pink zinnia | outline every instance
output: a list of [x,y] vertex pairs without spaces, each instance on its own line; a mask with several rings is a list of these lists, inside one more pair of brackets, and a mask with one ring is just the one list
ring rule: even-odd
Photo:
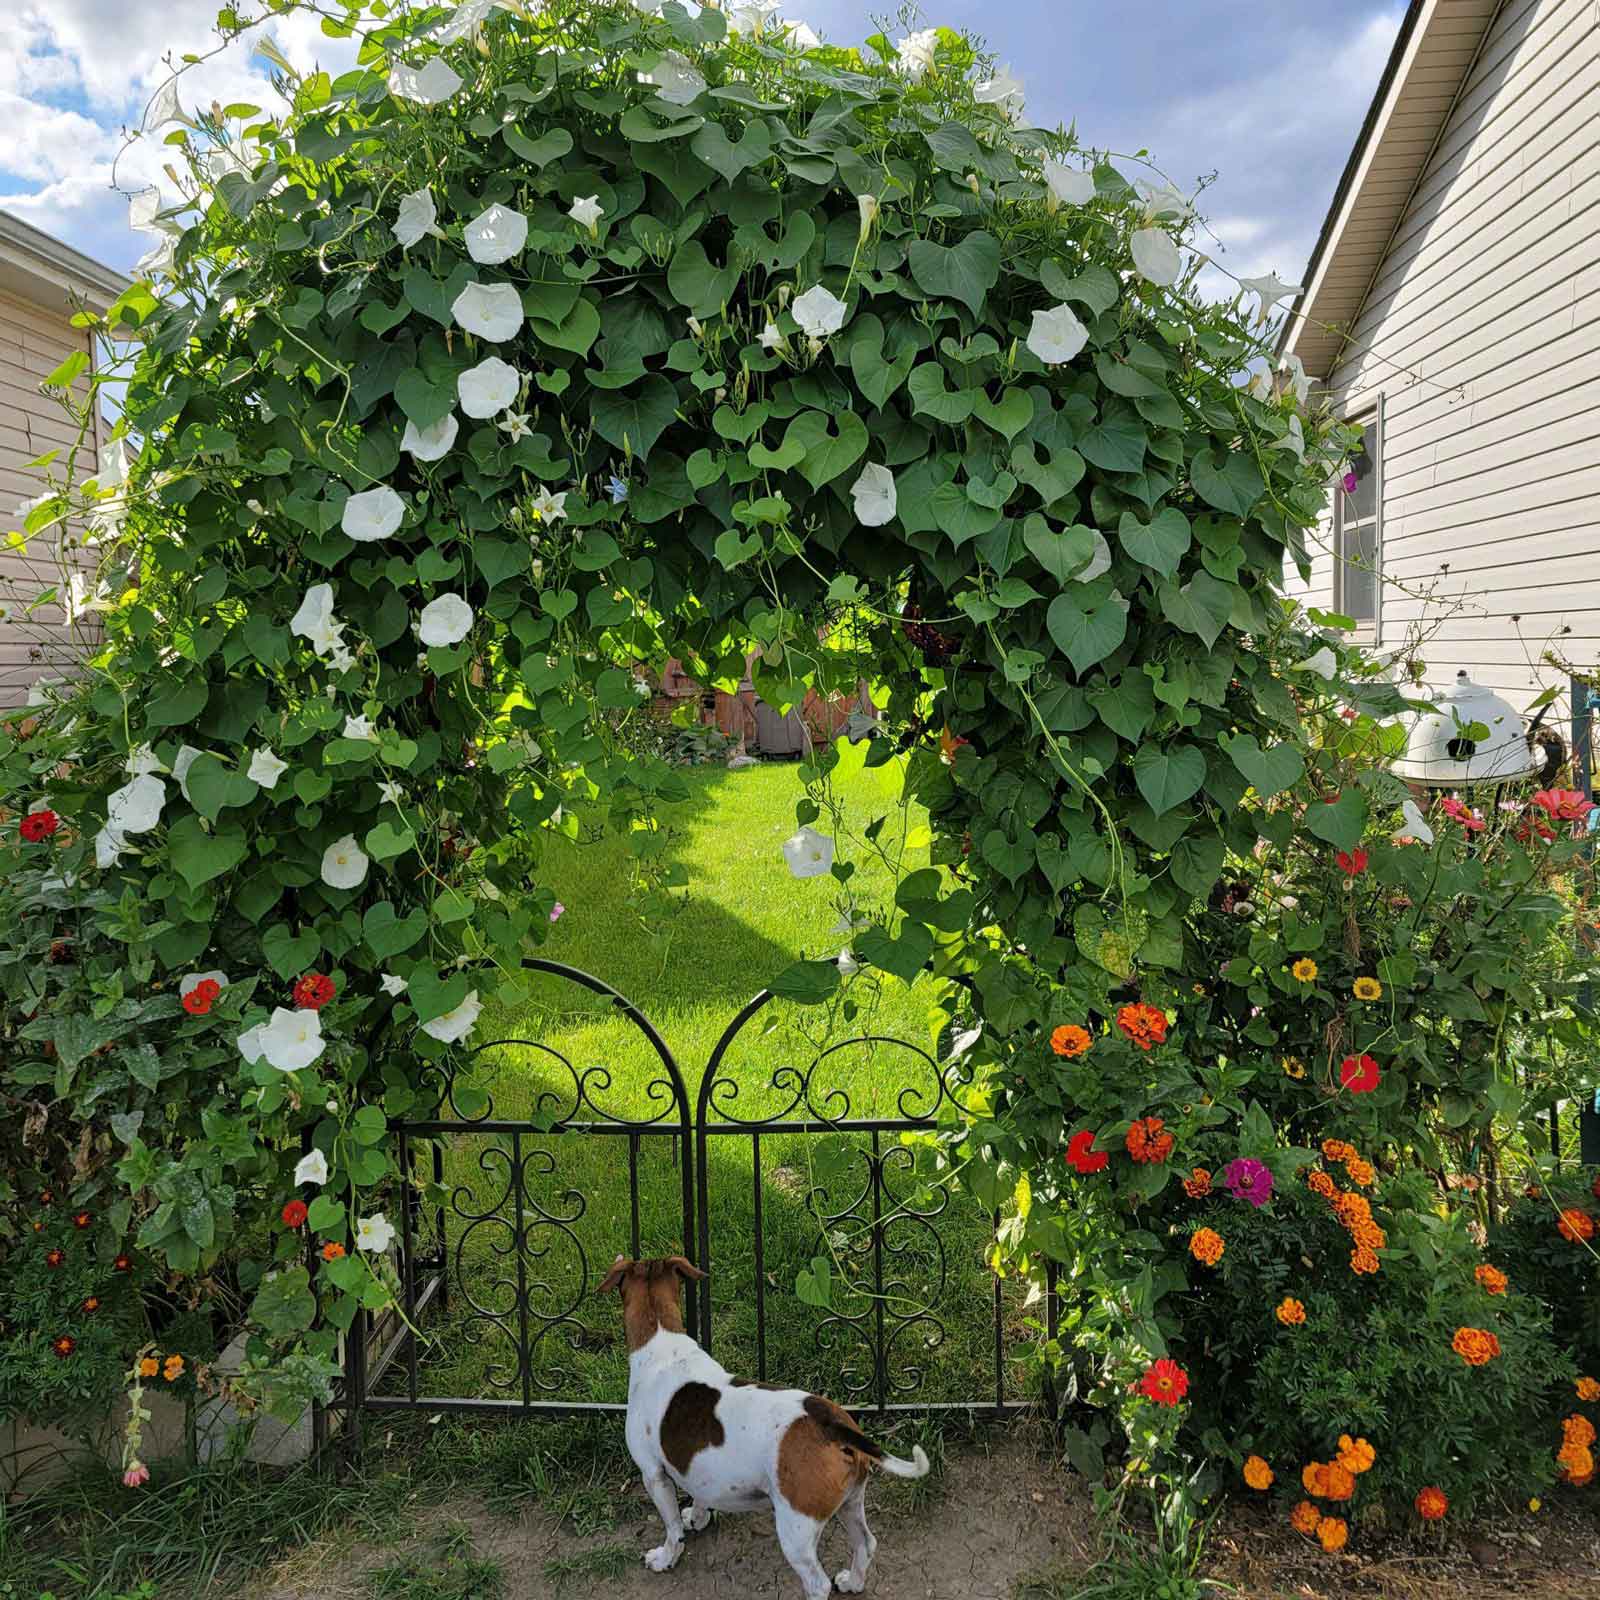
[[1441,808],[1446,815],[1459,822],[1467,832],[1484,831],[1487,825],[1478,813],[1453,796],[1446,796],[1440,802]]
[[549,920],[552,924],[558,921],[564,913],[566,909],[561,902],[557,901],[552,908],[549,914]]
[[1582,821],[1595,806],[1579,791],[1557,790],[1540,790],[1533,795],[1533,803],[1543,809],[1553,820],[1572,821]]
[[1257,1210],[1270,1200],[1273,1187],[1273,1178],[1269,1169],[1260,1161],[1252,1158],[1238,1158],[1229,1163],[1224,1172],[1224,1181],[1235,1198],[1247,1201]]

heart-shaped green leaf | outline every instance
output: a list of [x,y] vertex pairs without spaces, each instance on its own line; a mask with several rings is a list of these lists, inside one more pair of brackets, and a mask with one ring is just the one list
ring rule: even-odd
[[1224,733],[1219,736],[1219,741],[1234,765],[1262,798],[1268,798],[1289,788],[1299,780],[1305,769],[1303,758],[1291,744],[1281,743],[1263,751],[1254,735],[1245,734],[1231,735]]
[[292,933],[287,924],[278,923],[269,928],[262,938],[263,954],[280,979],[288,980],[304,974],[311,967],[322,947],[322,942],[315,931],[308,930],[298,935]]
[[366,833],[364,844],[365,851],[375,860],[381,861],[394,858],[411,849],[415,842],[415,835],[409,827],[385,820],[378,823]]
[[1000,245],[993,236],[981,230],[968,235],[953,247],[944,247],[923,239],[913,240],[908,251],[908,262],[914,282],[929,296],[958,300],[976,316],[981,313],[988,291],[998,282],[1001,260]]
[[1202,570],[1181,587],[1169,582],[1160,586],[1159,595],[1163,615],[1173,626],[1201,637],[1209,650],[1228,621],[1239,590],[1214,578],[1209,572]]
[[1103,592],[1104,579],[1085,586],[1079,592],[1064,592],[1052,601],[1046,616],[1046,627],[1052,639],[1080,675],[1094,664],[1107,658],[1121,645],[1126,635],[1129,604],[1115,588]]
[[1191,544],[1191,532],[1188,518],[1176,508],[1167,507],[1156,514],[1149,523],[1142,523],[1132,512],[1123,512],[1118,527],[1119,542],[1132,558],[1168,577],[1174,573]]
[[1206,771],[1204,755],[1197,747],[1181,744],[1154,745],[1147,744],[1140,747],[1133,760],[1135,782],[1141,794],[1158,817],[1173,809],[1199,791],[1205,781]]

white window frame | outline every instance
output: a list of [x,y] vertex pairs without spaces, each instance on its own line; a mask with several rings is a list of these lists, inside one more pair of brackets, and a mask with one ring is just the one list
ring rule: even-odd
[[[1350,424],[1362,426],[1370,437],[1376,433],[1376,452],[1371,452],[1373,464],[1374,511],[1371,523],[1373,534],[1372,581],[1372,618],[1366,622],[1356,618],[1358,634],[1370,632],[1373,645],[1382,644],[1382,617],[1384,514],[1384,459],[1386,440],[1384,397],[1380,391],[1373,403],[1346,419]],[[1333,559],[1333,609],[1348,615],[1345,598],[1345,579],[1346,571],[1344,511],[1348,499],[1341,485],[1336,491],[1332,531]]]

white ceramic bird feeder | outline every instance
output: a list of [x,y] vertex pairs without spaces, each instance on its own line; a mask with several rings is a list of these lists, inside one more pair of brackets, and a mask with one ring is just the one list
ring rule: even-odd
[[1407,781],[1432,787],[1454,788],[1475,783],[1502,783],[1527,777],[1540,769],[1542,759],[1531,749],[1521,716],[1504,698],[1473,682],[1463,670],[1452,688],[1435,697],[1433,710],[1418,714],[1410,730],[1405,752],[1391,767],[1395,775]]

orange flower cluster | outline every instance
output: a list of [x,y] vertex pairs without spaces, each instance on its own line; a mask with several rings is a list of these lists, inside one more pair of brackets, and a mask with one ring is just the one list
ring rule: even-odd
[[1124,1006],[1117,1013],[1116,1024],[1129,1041],[1142,1050],[1147,1051],[1166,1040],[1168,1025],[1165,1013],[1158,1008],[1141,1002]]
[[[1375,1252],[1387,1246],[1386,1231],[1374,1221],[1369,1200],[1358,1192],[1341,1190],[1329,1180],[1333,1193],[1328,1196],[1334,1215],[1350,1235],[1353,1247],[1349,1265],[1356,1275],[1372,1275],[1380,1271],[1380,1263]],[[1347,1146],[1342,1146],[1349,1153],[1348,1162],[1357,1162],[1360,1158]],[[1319,1193],[1326,1193],[1321,1187],[1314,1185]]]
[[1320,1517],[1316,1531],[1318,1540],[1323,1550],[1328,1553],[1334,1553],[1344,1548],[1348,1539],[1348,1525],[1344,1519],[1332,1517]]
[[1302,1484],[1308,1494],[1317,1498],[1341,1502],[1349,1500],[1355,1492],[1355,1474],[1338,1460],[1328,1463],[1311,1462],[1302,1470]]
[[1191,1177],[1183,1180],[1183,1188],[1188,1198],[1199,1199],[1208,1197],[1212,1191],[1212,1173],[1206,1169],[1197,1167],[1192,1170]]
[[1298,1532],[1309,1537],[1315,1535],[1319,1523],[1322,1519],[1321,1513],[1317,1507],[1309,1501],[1302,1500],[1295,1507],[1290,1516],[1291,1526]]
[[1595,1473],[1595,1462],[1592,1448],[1596,1438],[1595,1427],[1586,1417],[1575,1413],[1562,1421],[1563,1444],[1556,1454],[1556,1460],[1563,1469],[1563,1479],[1573,1486],[1583,1486],[1593,1480]]
[[1275,1480],[1275,1476],[1268,1462],[1258,1455],[1253,1454],[1247,1457],[1242,1469],[1244,1481],[1253,1490],[1263,1492],[1269,1489]]
[[1326,1139],[1322,1142],[1321,1149],[1324,1160],[1330,1163],[1343,1163],[1356,1156],[1357,1152],[1353,1146],[1345,1142],[1333,1139]]
[[1303,1302],[1292,1297],[1287,1297],[1275,1308],[1275,1316],[1280,1323],[1286,1326],[1300,1326],[1306,1322],[1306,1312]]
[[1508,1279],[1504,1272],[1490,1264],[1485,1263],[1476,1267],[1474,1275],[1477,1283],[1490,1295],[1502,1295],[1507,1291]]
[[143,1378],[154,1378],[159,1373],[169,1383],[176,1381],[183,1373],[185,1365],[184,1357],[180,1354],[174,1353],[166,1356],[164,1360],[158,1355],[142,1357],[139,1364],[139,1375]]
[[1586,1243],[1593,1239],[1595,1232],[1595,1223],[1587,1213],[1575,1207],[1561,1211],[1558,1227],[1561,1236],[1568,1241]]
[[1086,1054],[1092,1046],[1092,1037],[1086,1029],[1076,1024],[1058,1026],[1051,1035],[1050,1042],[1051,1048],[1056,1055],[1071,1059],[1076,1059]]
[[1336,1184],[1331,1176],[1322,1170],[1313,1168],[1308,1170],[1306,1180],[1312,1191],[1332,1201],[1339,1192]]
[[1600,1381],[1592,1377],[1585,1376],[1577,1379],[1575,1385],[1577,1397],[1581,1400],[1593,1402],[1600,1399]]
[[1449,1500],[1438,1487],[1428,1486],[1420,1490],[1414,1499],[1414,1507],[1419,1517],[1425,1521],[1440,1521],[1446,1514],[1449,1507]]
[[1346,1170],[1351,1182],[1361,1187],[1368,1187],[1374,1182],[1375,1170],[1372,1164],[1356,1156],[1352,1155],[1346,1163]]
[[1369,1470],[1375,1464],[1375,1448],[1363,1437],[1352,1438],[1349,1434],[1341,1434],[1337,1462],[1353,1475],[1359,1475]]
[[1470,1366],[1479,1367],[1500,1356],[1501,1348],[1498,1338],[1493,1332],[1469,1327],[1460,1327],[1452,1339],[1452,1349]]
[[1207,1227],[1201,1227],[1194,1232],[1190,1241],[1190,1252],[1196,1260],[1207,1266],[1215,1266],[1224,1253],[1225,1243],[1222,1237],[1215,1231]]
[[1135,1162],[1149,1164],[1164,1162],[1171,1153],[1174,1143],[1173,1135],[1164,1131],[1164,1119],[1152,1117],[1134,1121],[1125,1138],[1125,1148]]

